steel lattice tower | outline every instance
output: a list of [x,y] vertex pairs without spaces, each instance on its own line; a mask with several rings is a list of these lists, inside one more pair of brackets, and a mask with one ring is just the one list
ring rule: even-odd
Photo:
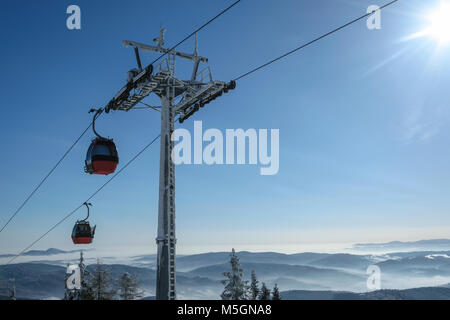
[[[164,39],[165,29],[161,29],[159,37],[154,40],[158,45],[149,45],[127,40],[123,41],[123,45],[133,47],[135,51],[138,69],[129,70],[127,83],[105,107],[105,111],[114,110],[121,110],[128,111],[132,109],[145,98],[152,93],[156,94],[161,100],[161,116],[159,196],[157,239],[157,278],[156,299],[161,300],[169,300],[176,299],[176,270],[175,266],[176,248],[175,219],[175,168],[171,158],[173,146],[171,138],[174,128],[175,117],[180,116],[177,120],[181,123],[205,105],[225,93],[235,88],[235,82],[213,81],[209,66],[199,71],[200,62],[207,63],[208,59],[198,55],[197,44],[197,34],[195,38],[195,48],[193,54],[179,52],[172,49],[164,48]],[[194,63],[192,74],[190,80],[181,80],[175,76],[175,57],[189,60]],[[159,64],[142,67],[139,50],[159,53],[167,56]]]

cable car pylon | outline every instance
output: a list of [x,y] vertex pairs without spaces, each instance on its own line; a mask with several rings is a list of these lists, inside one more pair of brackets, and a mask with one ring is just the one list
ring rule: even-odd
[[[160,168],[159,185],[158,224],[156,243],[157,247],[157,267],[156,300],[176,300],[176,270],[175,266],[176,248],[175,223],[175,169],[171,157],[173,146],[171,136],[174,130],[175,116],[179,116],[180,123],[187,119],[204,106],[224,93],[235,88],[236,82],[213,81],[209,66],[199,71],[199,63],[208,63],[208,59],[197,54],[197,34],[195,34],[195,48],[192,54],[177,51],[173,49],[164,48],[164,41],[165,29],[161,29],[159,37],[153,40],[158,45],[149,45],[132,41],[124,40],[123,45],[134,49],[139,70],[133,69],[128,72],[127,84],[113,97],[105,108],[105,112],[112,110],[119,110],[128,111],[132,109],[145,98],[152,93],[156,94],[161,100]],[[190,79],[181,80],[175,76],[175,57],[193,61],[194,65]],[[167,56],[160,63],[143,68],[138,50],[150,52],[161,53]]]

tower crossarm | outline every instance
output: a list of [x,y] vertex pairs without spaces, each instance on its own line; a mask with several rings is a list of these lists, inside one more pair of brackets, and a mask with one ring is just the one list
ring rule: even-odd
[[235,88],[235,83],[233,82],[228,83],[221,81],[212,81],[204,85],[192,86],[185,91],[183,98],[178,104],[174,106],[175,113],[180,115],[179,120],[180,123],[187,119],[196,112],[202,107],[207,104],[219,97],[224,93]]
[[198,60],[205,63],[208,63],[208,58],[203,57],[193,54],[185,53],[157,46],[149,45],[133,41],[125,40],[123,40],[122,43],[125,47],[131,46],[148,52],[169,53],[180,57],[189,60],[194,61]]

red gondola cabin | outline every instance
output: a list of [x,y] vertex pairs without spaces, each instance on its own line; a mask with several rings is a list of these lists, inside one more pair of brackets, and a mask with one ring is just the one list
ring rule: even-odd
[[72,234],[72,240],[74,244],[91,244],[94,237],[96,227],[95,225],[92,229],[90,226],[89,222],[85,221],[77,221],[73,229]]
[[108,139],[96,137],[92,142],[87,152],[85,163],[85,172],[92,174],[96,174],[107,175],[112,173],[115,171],[119,161],[118,154],[116,147],[112,139]]

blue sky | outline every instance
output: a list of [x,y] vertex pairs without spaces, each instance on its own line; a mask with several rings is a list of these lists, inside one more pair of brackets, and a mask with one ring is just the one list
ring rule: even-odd
[[[184,123],[183,127],[192,130],[194,120],[203,120],[203,128],[280,128],[280,170],[276,176],[260,176],[258,166],[177,166],[176,171],[176,199],[178,251],[182,253],[224,250],[228,249],[295,252],[318,247],[328,251],[338,244],[372,241],[410,240],[448,237],[450,230],[449,112],[450,49],[427,37],[403,41],[405,37],[421,30],[427,25],[426,16],[440,1],[402,0],[382,12],[382,29],[370,31],[362,21],[238,82],[237,89],[215,101]],[[173,45],[231,3],[223,0],[171,1],[7,1],[3,2],[0,14],[2,113],[0,120],[2,163],[0,167],[0,223],[4,222],[91,120],[90,108],[104,106],[124,83],[127,71],[135,66],[133,51],[120,45],[124,39],[150,43],[162,27],[167,28],[166,44]],[[263,1],[243,0],[240,4],[199,33],[199,53],[209,58],[214,78],[227,81],[364,13],[369,5],[385,3],[379,1],[303,0]],[[91,222],[98,225],[94,247],[119,249],[131,253],[141,250],[155,253],[159,163],[159,146],[158,142],[93,199]],[[0,252],[15,252],[21,250],[82,202],[108,178],[83,173],[83,162],[92,134],[88,133],[0,237]],[[119,150],[122,165],[159,133],[159,113],[147,110],[116,112],[102,117],[97,126],[100,132],[114,138]],[[34,247],[75,249],[69,237],[73,223],[85,214],[79,211]],[[71,4],[80,5],[82,15],[82,30],[71,31],[66,28],[66,8]],[[191,66],[183,60],[177,70],[182,74]],[[193,41],[188,41],[178,49],[191,52]],[[142,54],[144,64],[153,60],[156,55]]]

